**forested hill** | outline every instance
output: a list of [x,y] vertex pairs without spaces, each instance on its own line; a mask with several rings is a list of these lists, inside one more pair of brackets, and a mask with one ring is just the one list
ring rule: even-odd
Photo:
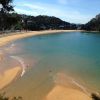
[[[48,16],[42,15],[36,16],[22,15],[15,13],[11,13],[13,14],[7,14],[5,17],[5,19],[2,25],[1,23],[0,26],[1,31],[3,27],[5,30],[8,30],[12,29],[17,30],[24,29],[31,30],[40,30],[55,29],[76,29],[76,24],[72,24],[68,22],[66,22],[58,18],[53,16]],[[0,22],[2,23],[2,16],[0,16]]]
[[9,31],[13,30],[11,31],[18,30],[41,30],[56,29],[74,29],[78,28],[75,26],[77,26],[76,24],[72,24],[68,22],[66,22],[56,17],[52,16],[44,16],[46,15],[35,16],[19,14],[15,13],[14,7],[13,4],[13,0],[0,0],[0,33],[2,33],[8,30],[8,31],[11,30]]
[[100,14],[99,14],[94,18],[89,21],[89,22],[84,25],[83,29],[87,30],[88,31],[100,31]]

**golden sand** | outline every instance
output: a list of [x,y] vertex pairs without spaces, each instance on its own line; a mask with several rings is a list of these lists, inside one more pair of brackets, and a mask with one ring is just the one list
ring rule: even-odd
[[19,73],[21,70],[21,68],[20,67],[16,67],[11,69],[5,71],[5,72],[0,74],[0,89],[4,88],[4,87],[12,82]]
[[58,85],[54,87],[48,95],[47,94],[46,100],[92,100],[92,98],[88,96],[88,95],[83,92],[76,89],[74,89],[71,87],[67,88],[63,86]]

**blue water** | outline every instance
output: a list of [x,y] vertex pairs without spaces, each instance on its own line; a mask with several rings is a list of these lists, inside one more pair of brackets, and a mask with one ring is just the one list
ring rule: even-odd
[[[51,90],[54,85],[53,80],[53,76],[54,76],[58,73],[62,73],[62,72],[78,81],[79,81],[79,83],[94,91],[100,92],[100,34],[98,33],[75,32],[66,32],[64,33],[54,34],[40,35],[15,41],[13,43],[15,45],[13,51],[11,48],[10,51],[12,52],[8,52],[8,56],[9,55],[17,56],[23,58],[24,62],[28,68],[26,68],[26,72],[24,76],[20,78],[5,89],[5,91],[10,91],[9,94],[12,95],[21,95],[26,100],[30,97],[30,100],[40,100],[40,98],[42,98]],[[11,43],[8,45],[9,47],[12,43]]]

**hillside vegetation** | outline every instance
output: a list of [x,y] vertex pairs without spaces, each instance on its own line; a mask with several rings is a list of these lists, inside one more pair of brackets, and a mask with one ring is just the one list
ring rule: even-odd
[[84,29],[88,31],[100,31],[100,14],[99,14],[94,18],[92,19],[81,28]]

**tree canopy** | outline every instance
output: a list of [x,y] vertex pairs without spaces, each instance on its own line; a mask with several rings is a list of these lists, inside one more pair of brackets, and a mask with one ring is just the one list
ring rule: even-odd
[[12,0],[0,0],[0,12],[3,13],[9,13],[10,11],[14,11],[12,4]]

